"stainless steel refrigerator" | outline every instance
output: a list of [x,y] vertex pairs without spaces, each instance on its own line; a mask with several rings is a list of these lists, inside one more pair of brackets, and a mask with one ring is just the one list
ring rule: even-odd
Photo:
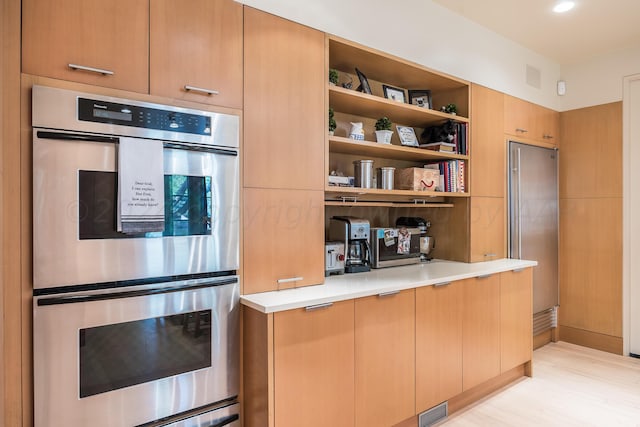
[[509,226],[508,233],[510,258],[537,260],[539,265],[533,269],[533,329],[535,335],[557,326],[557,307],[559,303],[558,276],[558,150],[509,141]]

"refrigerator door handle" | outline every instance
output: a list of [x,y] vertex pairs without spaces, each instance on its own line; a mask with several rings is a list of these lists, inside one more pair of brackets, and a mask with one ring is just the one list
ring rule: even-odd
[[517,148],[517,241],[518,251],[517,258],[520,259],[522,258],[522,223],[521,218],[522,214],[521,195],[521,152],[520,148]]

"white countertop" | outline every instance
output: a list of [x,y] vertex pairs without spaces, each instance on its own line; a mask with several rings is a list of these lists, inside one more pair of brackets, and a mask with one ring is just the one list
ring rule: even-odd
[[439,260],[434,260],[427,263],[379,269],[373,269],[369,272],[338,275],[327,277],[324,284],[284,290],[244,295],[240,299],[242,304],[264,313],[269,313],[327,303],[375,295],[382,293],[409,289],[518,269],[536,266],[538,261],[533,261],[513,259],[501,259],[499,260],[475,263],[467,263]]

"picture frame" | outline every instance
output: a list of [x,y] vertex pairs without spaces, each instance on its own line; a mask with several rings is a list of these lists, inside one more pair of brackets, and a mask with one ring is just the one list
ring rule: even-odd
[[366,77],[356,66],[355,70],[360,82],[360,86],[355,90],[371,95],[372,93],[370,86]]
[[396,125],[396,129],[401,143],[401,145],[405,146],[418,147],[419,145],[417,137],[415,131],[412,127]]
[[433,105],[432,102],[431,91],[426,89],[413,90],[409,89],[408,92],[409,103],[418,107],[432,109]]
[[394,87],[383,84],[382,86],[385,98],[399,102],[406,103],[405,97],[405,93],[404,89]]

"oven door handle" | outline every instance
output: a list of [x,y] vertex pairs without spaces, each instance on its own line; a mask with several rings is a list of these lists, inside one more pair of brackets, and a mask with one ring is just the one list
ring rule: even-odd
[[94,301],[98,301],[145,296],[149,296],[168,293],[179,292],[208,288],[222,285],[233,284],[238,282],[237,278],[228,279],[211,282],[188,285],[155,288],[115,292],[111,292],[96,294],[82,295],[73,295],[54,297],[41,298],[37,300],[37,306],[43,306],[58,305],[76,303],[84,303]]
[[37,131],[36,135],[38,138],[43,139],[68,140],[79,141],[100,142],[103,143],[118,143],[120,138],[116,137],[111,137],[105,136],[93,135],[74,133],[69,133],[46,131]]
[[[41,139],[49,139],[73,141],[80,141],[106,143],[119,143],[119,137],[113,137],[87,134],[45,131],[37,131],[36,136]],[[166,148],[195,151],[221,155],[238,156],[238,151],[218,148],[190,143],[169,142],[165,141],[162,146]]]
[[239,416],[238,414],[234,414],[229,416],[228,416],[221,419],[212,423],[205,427],[223,427],[237,420],[239,420]]

